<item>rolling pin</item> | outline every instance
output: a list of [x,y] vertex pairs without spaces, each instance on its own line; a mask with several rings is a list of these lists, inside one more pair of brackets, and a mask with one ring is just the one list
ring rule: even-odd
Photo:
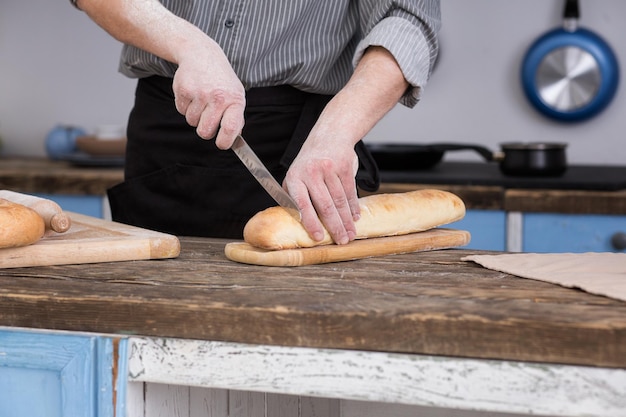
[[0,197],[15,203],[23,205],[30,208],[38,213],[43,219],[47,230],[51,230],[58,233],[66,232],[71,227],[71,218],[62,209],[57,203],[51,200],[7,190],[0,190]]

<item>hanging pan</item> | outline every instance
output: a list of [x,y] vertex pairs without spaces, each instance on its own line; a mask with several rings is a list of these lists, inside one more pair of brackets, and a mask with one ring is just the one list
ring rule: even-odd
[[563,27],[548,32],[536,40],[531,46],[524,57],[521,73],[523,89],[531,104],[545,116],[561,121],[581,121],[595,116],[607,107],[615,95],[619,81],[619,67],[617,59],[610,46],[600,36],[589,30],[578,27],[579,5],[577,0],[565,0]]

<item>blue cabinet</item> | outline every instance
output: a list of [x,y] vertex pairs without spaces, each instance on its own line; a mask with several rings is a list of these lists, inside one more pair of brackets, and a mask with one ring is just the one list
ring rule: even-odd
[[616,252],[621,251],[613,247],[611,240],[616,233],[626,233],[626,216],[622,215],[563,214],[557,213],[522,213],[521,231],[515,227],[507,224],[507,213],[503,211],[479,210],[468,210],[464,219],[450,225],[450,227],[469,231],[471,235],[471,243],[464,248],[472,249],[506,251],[512,249],[507,247],[507,234],[512,232],[521,238],[521,248],[523,252],[553,253]]
[[98,218],[104,218],[103,205],[103,196],[71,195],[49,194],[44,194],[38,193],[37,196],[43,198],[49,199],[56,202],[65,211],[69,211],[78,213]]
[[617,233],[626,233],[626,216],[621,215],[593,215],[537,213],[524,213],[523,218],[523,252],[571,252],[575,253],[594,252],[618,252],[611,244],[612,237]]
[[63,417],[70,416],[93,417],[109,417],[126,415],[124,411],[126,379],[126,340],[97,336],[88,336],[37,331],[0,329],[0,417]]
[[492,210],[467,210],[466,215],[463,219],[450,225],[451,228],[466,230],[470,232],[471,236],[471,243],[463,248],[470,249],[495,250],[501,251],[506,250],[506,214],[504,211]]

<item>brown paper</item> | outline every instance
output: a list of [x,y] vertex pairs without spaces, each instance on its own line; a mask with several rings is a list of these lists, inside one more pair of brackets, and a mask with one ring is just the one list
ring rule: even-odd
[[462,258],[462,260],[475,262],[486,268],[495,270],[526,278],[544,281],[570,288],[577,288],[593,294],[600,295],[620,300],[626,301],[626,253],[607,253],[523,253],[492,255],[472,255]]

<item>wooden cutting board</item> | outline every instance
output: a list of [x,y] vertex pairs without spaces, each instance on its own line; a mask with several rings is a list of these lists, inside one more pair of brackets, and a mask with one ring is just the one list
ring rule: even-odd
[[43,237],[39,242],[25,247],[0,249],[0,268],[7,268],[72,264],[170,258],[177,257],[180,252],[180,244],[177,237],[167,234],[96,218],[76,213],[69,212],[72,222],[71,228],[65,233],[51,233]]
[[462,230],[439,228],[406,235],[357,240],[345,245],[326,245],[309,248],[270,251],[254,247],[244,242],[236,242],[228,243],[225,247],[225,254],[228,259],[238,262],[257,265],[270,266],[301,266],[359,259],[377,256],[451,248],[467,245],[470,240],[470,233]]

